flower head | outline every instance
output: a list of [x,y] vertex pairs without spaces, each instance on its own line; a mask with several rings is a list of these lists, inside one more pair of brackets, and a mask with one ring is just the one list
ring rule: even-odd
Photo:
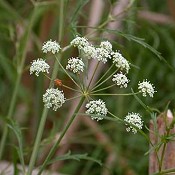
[[125,125],[131,124],[135,126],[137,128],[131,127],[133,126],[128,126],[126,129],[127,132],[132,131],[135,135],[137,133],[137,129],[135,128],[142,129],[143,125],[143,122],[141,118],[140,114],[136,113],[127,113],[129,114],[125,117],[124,121],[128,123]]
[[64,102],[65,104],[65,100],[63,91],[60,91],[57,87],[56,89],[52,88],[48,89],[47,88],[45,95],[44,93],[43,98],[44,106],[47,108],[53,108],[54,112],[55,111],[63,105]]
[[108,41],[104,41],[100,43],[100,47],[107,50],[107,52],[110,52],[108,53],[112,52],[112,44]]
[[121,70],[124,70],[127,74],[129,71],[130,67],[129,63],[120,53],[116,51],[117,52],[113,52],[112,54],[113,62],[116,66],[118,68]]
[[70,44],[75,47],[78,47],[78,49],[84,49],[82,48],[86,46],[89,45],[88,40],[86,38],[82,37],[76,36],[76,38],[71,41]]
[[84,71],[84,68],[85,66],[82,60],[83,59],[76,58],[72,58],[74,57],[70,58],[68,61],[68,65],[67,63],[66,69],[68,69],[72,71],[74,73],[78,73],[79,75],[79,73]]
[[139,82],[138,86],[139,92],[141,92],[144,97],[148,96],[147,95],[147,93],[150,97],[154,97],[153,96],[156,91],[154,90],[155,88],[149,81],[145,80],[142,81],[144,82]]
[[90,58],[88,59],[92,58],[96,58],[97,54],[96,49],[95,47],[91,45],[88,45],[82,48],[82,49],[86,57]]
[[42,47],[42,49],[43,53],[52,52],[54,54],[59,52],[61,48],[59,44],[55,41],[50,40],[46,42],[45,41]]
[[122,73],[118,73],[112,76],[115,77],[111,80],[114,82],[119,86],[121,87],[119,88],[124,88],[122,87],[126,88],[128,83],[129,83],[129,81],[127,77],[123,74]]
[[35,71],[35,75],[38,76],[39,76],[40,71],[41,72],[45,73],[43,72],[49,73],[49,70],[50,66],[45,62],[46,61],[41,58],[36,59],[38,60],[33,60],[33,61],[30,67],[30,74],[33,74]]
[[96,48],[96,58],[94,59],[98,59],[97,60],[102,62],[105,63],[106,63],[108,58],[110,59],[111,58],[111,54],[105,49],[100,47],[101,48]]
[[[98,100],[93,100],[86,104],[86,109],[87,107],[86,114],[90,114],[92,119],[95,120],[97,120],[98,121],[103,119],[103,116],[106,116],[107,112],[108,111],[106,107],[105,102],[104,102],[100,99]],[[91,115],[92,114],[94,115]]]

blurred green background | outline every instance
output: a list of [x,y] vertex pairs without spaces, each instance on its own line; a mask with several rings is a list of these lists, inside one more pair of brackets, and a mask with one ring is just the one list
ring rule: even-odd
[[[132,39],[130,41],[119,33],[115,35],[114,40],[110,40],[113,44],[113,48],[120,51],[135,67],[132,67],[129,77],[131,81],[129,88],[137,89],[137,82],[147,79],[153,83],[157,92],[153,99],[140,97],[148,106],[163,111],[168,103],[171,110],[174,110],[175,68],[175,0],[162,1],[158,0],[141,0],[135,2],[128,8],[124,9],[124,15],[115,19],[120,22],[121,28],[117,29],[128,36],[134,36],[145,39],[143,41],[161,53],[161,57],[157,55]],[[51,168],[65,174],[98,175],[106,173],[120,175],[144,175],[148,174],[148,155],[143,155],[148,151],[149,146],[146,140],[139,134],[134,135],[125,131],[125,126],[120,123],[111,122],[106,120],[95,124],[96,130],[82,120],[79,124],[70,139],[68,139],[68,149],[75,153],[86,153],[108,165],[110,170],[104,168],[90,161],[82,161],[78,162],[73,160],[63,162],[57,166]],[[26,165],[29,160],[29,156],[32,150],[33,141],[35,137],[43,106],[42,99],[42,95],[46,88],[48,83],[42,76],[38,78],[29,75],[29,65],[32,60],[43,56],[40,49],[43,42],[49,39],[57,40],[58,36],[59,18],[59,1],[38,1],[38,6],[35,16],[34,23],[27,45],[25,64],[21,81],[16,105],[13,117],[23,129],[25,156]],[[4,119],[7,114],[17,76],[17,68],[21,58],[21,50],[23,45],[22,37],[28,27],[29,21],[34,10],[33,2],[29,0],[1,0],[0,3],[0,118],[0,135],[4,124]],[[61,42],[62,47],[67,45],[73,38],[76,33],[86,34],[90,18],[91,9],[95,0],[65,0],[64,19],[64,38]],[[111,112],[122,118],[129,112],[139,112],[143,117],[145,125],[149,126],[150,117],[139,103],[132,97],[118,97],[112,99],[105,97],[106,105],[107,103]],[[41,152],[47,153],[49,148],[49,144],[64,124],[66,114],[70,107],[69,105],[65,105],[65,107],[57,112],[50,112],[47,121],[44,134],[44,138],[48,138],[41,149]],[[18,162],[18,157],[14,146],[17,142],[11,130],[8,138],[8,142],[3,159],[8,161]],[[100,24],[107,19],[111,9],[122,2],[113,0],[101,0],[104,4],[103,12],[98,24]],[[92,37],[88,40],[98,43],[101,38],[107,38],[110,33],[107,29],[107,24],[103,29],[107,34],[105,37],[100,29],[97,37]],[[63,57],[63,65],[66,59],[77,54],[76,50],[71,49]],[[72,84],[69,79],[64,80],[64,75],[60,72],[58,76],[66,83]],[[38,158],[38,166],[42,161],[43,155]],[[108,140],[99,141],[103,136]],[[112,92],[116,89],[114,88],[106,92]],[[146,129],[143,130],[148,133]]]

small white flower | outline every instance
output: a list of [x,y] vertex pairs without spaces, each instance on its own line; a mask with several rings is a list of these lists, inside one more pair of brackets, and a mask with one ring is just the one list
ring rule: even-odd
[[112,52],[112,44],[108,41],[104,41],[100,43],[100,47],[106,49],[108,51],[106,52],[110,52],[108,53]]
[[50,66],[45,62],[46,61],[41,58],[36,59],[38,60],[33,60],[33,61],[30,67],[30,74],[33,74],[35,71],[35,75],[38,76],[39,76],[40,71],[41,72],[46,73],[44,72],[49,73],[49,70]]
[[48,89],[47,88],[45,95],[44,93],[43,98],[44,106],[47,108],[53,108],[54,112],[55,111],[63,105],[64,102],[65,104],[65,100],[63,91],[60,91],[57,87],[56,89],[52,88]]
[[90,59],[91,58],[96,58],[97,56],[96,48],[95,47],[91,45],[88,45],[82,48],[82,49],[84,53],[84,55]]
[[137,133],[137,129],[135,128],[142,129],[143,125],[143,122],[139,113],[135,113],[131,112],[133,113],[127,113],[129,114],[125,117],[124,121],[128,123],[125,125],[129,125],[127,124],[129,123],[135,126],[137,128],[131,127],[133,126],[128,126],[126,129],[127,132],[132,131],[135,135]]
[[79,73],[84,71],[84,68],[85,66],[82,60],[83,59],[76,58],[72,58],[74,57],[70,58],[68,61],[68,65],[67,63],[66,69],[68,69],[72,71],[74,73],[78,73],[79,75]]
[[78,49],[84,49],[82,48],[89,45],[89,44],[87,39],[83,37],[76,36],[76,38],[71,41],[70,44],[75,47],[78,47]]
[[99,61],[103,61],[101,62],[106,63],[108,58],[110,59],[111,57],[111,55],[106,49],[102,48],[96,48],[96,58],[94,58],[98,60]]
[[[86,104],[86,109],[87,107],[86,114],[87,114],[91,115],[91,116],[92,120],[96,120],[98,121],[103,119],[103,116],[106,116],[107,112],[108,111],[106,107],[105,102],[104,102],[100,99],[98,100],[93,100]],[[92,115],[90,114],[94,114]]]
[[52,52],[54,54],[59,52],[61,48],[59,44],[55,41],[50,40],[48,41],[43,43],[42,49],[43,53]]
[[119,88],[124,88],[122,87],[126,88],[128,83],[129,83],[129,81],[127,77],[123,74],[122,73],[118,73],[112,76],[115,77],[111,80],[114,82],[119,86],[121,87]]
[[138,86],[139,92],[142,92],[142,94],[145,98],[147,95],[147,93],[150,97],[154,97],[153,96],[156,91],[153,89],[155,88],[149,81],[145,80],[142,81],[144,82],[139,82]]
[[129,63],[120,53],[116,51],[117,52],[113,52],[112,54],[113,62],[116,66],[118,68],[121,70],[124,70],[127,74],[129,71],[130,67]]

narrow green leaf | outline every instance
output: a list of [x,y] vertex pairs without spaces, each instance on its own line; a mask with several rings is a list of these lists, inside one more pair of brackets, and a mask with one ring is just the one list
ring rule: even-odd
[[72,17],[70,21],[70,23],[74,22],[75,21],[77,16],[79,12],[89,1],[90,0],[80,0],[77,4],[77,6],[76,6],[74,11],[72,15]]
[[47,163],[50,164],[54,163],[58,161],[65,160],[69,160],[70,159],[78,161],[83,160],[89,160],[97,163],[101,166],[104,164],[100,163],[102,162],[89,156],[88,155],[87,153],[83,154],[71,154],[71,151],[69,151],[69,152],[62,156],[59,156],[52,160]]
[[19,155],[20,161],[23,167],[24,172],[25,170],[24,156],[23,151],[23,142],[21,129],[17,123],[18,122],[16,122],[12,119],[5,119],[6,123],[7,121],[7,126],[13,131],[17,139],[19,145],[19,149],[17,149],[17,151]]

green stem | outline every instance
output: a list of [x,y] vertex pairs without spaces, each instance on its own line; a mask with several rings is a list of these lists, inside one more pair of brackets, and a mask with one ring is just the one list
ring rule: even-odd
[[162,170],[163,161],[165,153],[165,151],[167,143],[164,143],[163,146],[161,157],[160,161],[159,172],[163,171]]
[[50,80],[53,81],[48,75],[44,73],[44,76]]
[[72,88],[63,84],[62,86],[68,89],[76,92],[81,93],[79,90]]
[[35,141],[35,142],[32,154],[30,161],[28,170],[27,175],[31,175],[32,173],[33,168],[35,164],[38,153],[39,148],[42,135],[45,124],[46,118],[47,118],[48,110],[47,108],[44,108],[41,118],[41,120],[39,126],[39,127]]
[[[47,115],[48,113],[48,109],[44,108],[41,119],[39,126],[39,127],[35,141],[34,146],[34,147],[30,161],[29,165],[29,169],[28,170],[27,175],[31,175],[32,173],[32,171],[36,161],[38,153],[41,140],[45,124]],[[60,9],[59,26],[59,36],[58,40],[61,42],[63,35],[62,37],[63,25],[63,19],[64,15],[63,17],[64,7],[64,0],[61,0],[60,3]],[[54,80],[56,78],[58,71],[59,68],[58,63],[59,62],[58,57],[55,62],[53,70],[51,79]],[[52,82],[51,80],[49,87],[51,87],[52,86]],[[61,53],[60,56],[61,58]]]
[[92,76],[88,85],[87,90],[88,90],[92,81],[94,77],[100,62],[98,62],[96,66]]
[[92,89],[93,90],[98,83],[105,77],[115,64],[112,64],[108,70],[104,73],[98,81],[97,81]]
[[82,82],[79,74],[76,74],[78,83],[80,84],[81,90],[83,93],[84,91],[84,87],[83,80]]
[[109,110],[108,112],[110,115],[118,120],[123,122],[123,120],[118,117],[110,112]]
[[[46,108],[44,108],[41,118],[41,119],[38,130],[35,140],[33,151],[30,159],[29,166],[28,170],[27,175],[31,175],[32,173],[32,171],[36,161],[39,149],[42,136],[46,120],[48,112],[48,109]],[[50,79],[54,79],[56,78],[59,67],[57,63],[57,61],[55,61],[54,68],[53,67],[52,78]],[[51,87],[52,83],[51,81],[49,87]],[[61,58],[61,55],[60,56]]]
[[59,21],[59,37],[58,35],[59,42],[61,42],[63,34],[64,20],[64,0],[60,0],[60,9],[59,7],[60,11],[60,12],[59,16],[60,14]]
[[78,98],[79,98],[83,95],[79,95],[68,99],[65,100],[68,101]]
[[116,86],[116,84],[113,84],[104,88],[99,89],[91,92],[92,94],[97,92],[105,90],[110,88],[114,86]]
[[[13,92],[12,97],[10,104],[9,111],[8,110],[7,118],[12,118],[16,102],[17,98],[17,96],[19,89],[21,79],[23,71],[26,56],[27,48],[27,44],[30,33],[33,26],[36,10],[36,8],[35,7],[30,21],[27,29],[22,39],[23,39],[23,42],[21,43],[22,47],[21,45],[22,53],[21,50],[18,51],[21,52],[20,58],[21,56],[21,62],[18,68],[17,69],[17,78],[15,82],[15,87]],[[0,158],[1,160],[4,152],[4,149],[8,133],[8,126],[5,124],[3,131],[3,133],[0,145]]]
[[56,56],[55,57],[59,65],[65,73],[73,82],[80,90],[81,88],[77,83],[69,74],[62,65]]
[[87,37],[93,34],[94,33],[96,32],[94,31],[102,28],[106,25],[109,24],[107,23],[111,21],[111,20],[109,16],[108,16],[107,20],[102,23],[102,24],[97,27],[99,28],[97,28],[93,31],[87,34],[86,37]]
[[160,172],[155,173],[151,175],[161,175],[173,173],[175,172],[175,168],[170,168],[172,169],[163,170]]
[[[162,172],[162,168],[163,162],[164,157],[167,144],[166,140],[165,143],[163,145],[163,149],[162,150],[160,162],[159,170],[160,174]],[[166,137],[168,137],[170,132],[170,129],[167,129],[167,132]]]
[[139,94],[141,92],[136,92],[138,93],[134,93],[122,94],[111,94],[107,93],[99,94],[101,93],[97,94],[98,93],[93,94],[93,93],[89,95],[98,96],[96,95],[101,96],[129,96],[135,94]]
[[41,166],[40,170],[38,174],[39,175],[41,174],[44,169],[47,165],[50,160],[54,154],[58,147],[65,134],[74,120],[77,115],[77,114],[81,107],[85,99],[85,96],[82,96],[79,102],[79,103],[76,108],[72,116],[68,122],[66,126],[62,132],[59,138],[55,143],[51,149],[48,155],[45,160]]
[[66,47],[62,48],[62,52],[64,52],[68,50],[68,49],[72,47],[72,45],[67,45],[69,46],[64,46]]
[[96,86],[91,90],[95,90],[95,89],[103,84],[113,76],[118,70],[119,69],[116,70],[108,77]]

